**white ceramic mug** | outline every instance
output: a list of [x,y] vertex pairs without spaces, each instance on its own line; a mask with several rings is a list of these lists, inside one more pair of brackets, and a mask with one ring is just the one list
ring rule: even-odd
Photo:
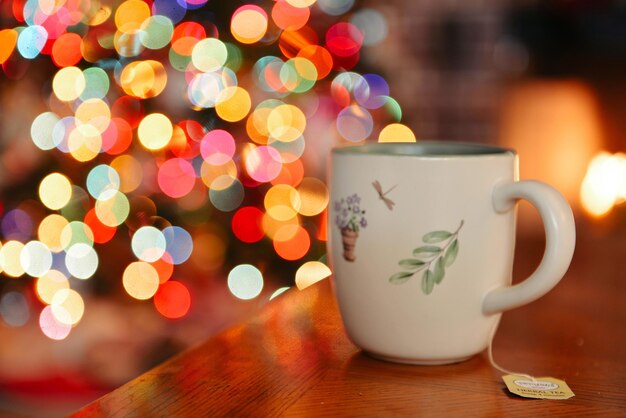
[[[331,152],[328,251],[333,273],[333,286],[348,337],[358,346],[375,357],[396,362],[423,364],[442,364],[462,361],[486,349],[503,311],[528,303],[542,296],[556,285],[568,269],[575,247],[575,227],[571,209],[562,195],[553,188],[539,181],[518,181],[518,158],[514,151],[486,145],[437,142],[385,143],[335,148]],[[537,208],[545,226],[546,246],[543,260],[533,274],[521,283],[511,286],[516,224],[516,201],[524,198]]]

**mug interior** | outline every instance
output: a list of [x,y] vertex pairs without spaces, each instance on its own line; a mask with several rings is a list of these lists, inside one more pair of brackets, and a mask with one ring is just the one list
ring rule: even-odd
[[332,149],[333,153],[344,154],[383,155],[406,156],[442,157],[463,156],[497,155],[500,154],[515,154],[514,150],[490,145],[472,143],[437,141],[419,141],[414,143],[369,143],[361,145],[344,146]]

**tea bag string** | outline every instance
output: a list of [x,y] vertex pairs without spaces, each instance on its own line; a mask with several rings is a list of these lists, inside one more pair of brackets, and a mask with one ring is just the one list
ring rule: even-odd
[[494,360],[492,347],[495,336],[498,326],[498,322],[496,322],[492,328],[491,334],[487,351],[489,361],[492,367],[501,372],[506,374],[520,376],[530,379],[534,382],[536,381],[535,377],[525,373],[514,372],[502,367]]

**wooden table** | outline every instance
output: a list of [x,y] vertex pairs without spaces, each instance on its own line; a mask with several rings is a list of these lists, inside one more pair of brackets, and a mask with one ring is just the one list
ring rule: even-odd
[[[491,367],[484,353],[460,364],[445,366],[414,366],[385,363],[363,355],[345,336],[329,282],[325,280],[302,291],[291,290],[267,304],[257,316],[173,358],[82,409],[75,416],[141,417],[158,416],[168,417],[265,416],[506,416],[626,417],[626,239],[617,236],[611,239],[604,237],[586,237],[580,239],[572,267],[561,284],[540,301],[505,314],[494,343],[494,357],[502,366],[540,376],[548,375],[565,379],[577,396],[563,401],[528,400],[508,394],[500,378],[501,373]],[[518,250],[517,274],[524,275],[534,268],[542,250],[540,242],[527,244]]]

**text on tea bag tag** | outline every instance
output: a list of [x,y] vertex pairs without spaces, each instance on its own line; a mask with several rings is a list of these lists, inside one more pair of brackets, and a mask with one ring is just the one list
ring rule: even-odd
[[488,358],[491,365],[496,369],[506,374],[502,378],[510,393],[527,398],[555,400],[564,400],[576,396],[565,381],[550,377],[546,377],[536,378],[527,374],[512,372],[499,366],[493,358],[492,345],[497,327],[497,323],[493,329],[488,347]]
[[575,396],[565,381],[550,377],[545,377],[530,379],[524,376],[514,375],[509,374],[502,377],[509,391],[516,395],[528,398],[556,400],[564,400]]

